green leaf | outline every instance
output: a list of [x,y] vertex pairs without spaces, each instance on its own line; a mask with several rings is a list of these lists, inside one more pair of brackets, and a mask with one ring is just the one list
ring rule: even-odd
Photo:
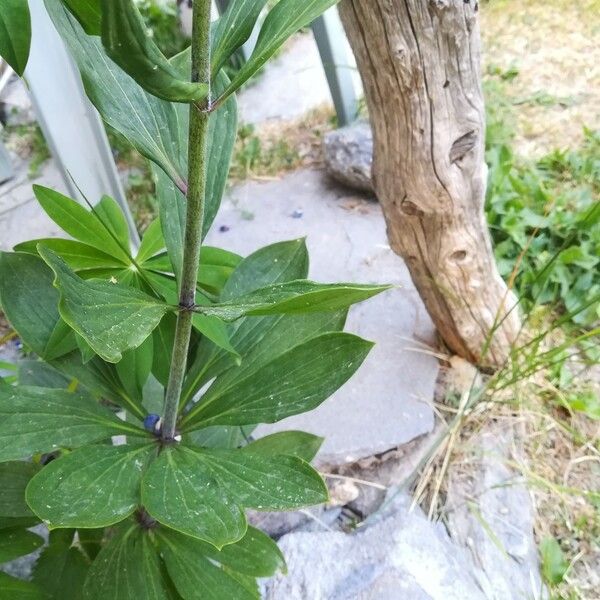
[[136,349],[125,352],[121,361],[116,365],[116,369],[124,388],[129,396],[141,403],[143,400],[143,388],[151,373],[153,361],[153,337],[151,336],[145,340],[143,344]]
[[257,454],[261,454],[267,456],[278,455],[276,454],[295,456],[308,462],[312,461],[318,452],[324,440],[323,438],[307,433],[299,431],[285,431],[266,436],[255,441],[247,446],[248,451]]
[[53,0],[45,0],[45,4],[56,28],[66,44],[80,71],[86,93],[105,121],[122,135],[144,156],[157,164],[179,185],[184,185],[186,174],[187,138],[180,138],[180,126],[178,114],[174,106],[147,93],[106,55],[99,38],[87,36],[77,21],[60,3]]
[[31,517],[33,514],[25,502],[25,489],[30,480],[39,470],[37,466],[32,463],[19,461],[0,463],[0,516],[14,518]]
[[166,447],[151,465],[144,477],[142,487],[142,503],[150,515],[163,524],[182,533],[205,541],[218,547],[238,541],[245,535],[247,527],[243,512],[232,500],[231,495],[221,487],[209,468],[196,452],[184,447]]
[[31,37],[31,22],[28,4],[28,0],[3,0],[0,6],[0,54],[18,75],[23,76],[29,57]]
[[42,238],[44,239],[31,240],[17,245],[14,249],[17,252],[22,252],[38,256],[37,248],[38,244],[48,248],[57,254],[67,263],[69,267],[75,271],[82,271],[92,269],[122,269],[124,265],[123,262],[85,243],[67,239],[53,238]]
[[176,316],[172,314],[167,314],[162,320],[157,328],[153,331],[153,345],[154,349],[152,371],[154,375],[161,384],[166,387],[168,382],[173,351],[176,323]]
[[160,219],[155,219],[148,227],[144,233],[138,252],[136,259],[137,264],[143,264],[165,248],[165,242],[162,231]]
[[138,347],[147,339],[169,309],[167,305],[137,290],[99,281],[84,281],[72,272],[66,264],[58,255],[47,249],[40,246],[38,250],[42,257],[55,273],[55,285],[60,293],[59,307],[61,316],[78,334],[82,336],[98,355],[108,362],[116,363],[120,361],[124,351]]
[[361,302],[389,289],[391,286],[362,285],[345,283],[341,284],[322,284],[309,281],[293,281],[262,288],[244,296],[215,304],[196,306],[194,310],[200,314],[217,317],[226,321],[236,320],[243,316],[256,316],[278,314],[304,314],[317,312],[336,311],[347,308],[353,304]]
[[169,595],[162,576],[159,556],[150,539],[149,534],[135,525],[121,527],[102,550],[90,568],[84,587],[84,599],[92,600],[169,600]]
[[549,537],[542,540],[539,548],[542,561],[542,572],[545,580],[548,584],[553,586],[561,583],[569,568],[569,564],[564,555],[558,542],[555,538]]
[[250,58],[237,73],[223,97],[227,97],[238,89],[247,81],[273,56],[289,37],[302,28],[308,25],[329,8],[336,4],[338,0],[305,0],[300,6],[297,0],[280,0],[267,16],[260,31],[255,48]]
[[61,0],[68,7],[71,12],[77,19],[87,34],[99,36],[101,32],[102,17],[101,0]]
[[222,600],[226,598],[238,600],[259,600],[260,596],[249,591],[225,570],[215,565],[203,555],[201,543],[194,539],[168,530],[160,530],[158,534],[161,549],[168,572],[182,598],[186,600]]
[[[288,242],[282,242],[262,248],[239,263],[227,281],[222,294],[223,300],[246,294],[267,285],[306,277],[308,270],[308,255],[304,239],[299,239]],[[231,358],[207,340],[203,340],[189,369],[184,388],[184,399],[188,400],[208,381],[232,366]],[[251,351],[260,345],[263,338],[282,316],[278,317],[254,318],[239,321],[230,327],[232,344],[243,358],[242,369],[248,364]],[[302,341],[293,336],[289,329],[283,337],[286,350]],[[273,340],[266,340],[261,349],[269,348]],[[271,359],[277,354],[275,349],[269,355]],[[315,315],[312,324],[321,318]],[[304,316],[302,322],[307,322]]]
[[59,295],[52,285],[53,276],[51,271],[41,259],[27,254],[7,253],[0,253],[0,299],[4,313],[25,344],[39,356],[45,357],[45,352],[54,330],[60,319],[58,308]]
[[185,197],[177,188],[169,177],[159,168],[152,166],[152,172],[155,183],[156,193],[160,222],[169,258],[172,265],[173,272],[177,280],[180,282],[183,262],[183,251],[186,216],[186,202]]
[[0,531],[8,529],[24,528],[28,528],[33,527],[40,524],[40,521],[37,517],[34,516],[30,517],[0,517]]
[[54,451],[60,448],[73,448],[126,433],[138,435],[146,435],[144,431],[119,419],[108,409],[99,405],[96,401],[83,394],[54,389],[2,386],[0,390],[0,461],[16,460],[30,457],[34,454]]
[[192,540],[198,549],[198,552],[238,572],[254,577],[270,577],[280,572],[285,573],[287,569],[284,557],[276,543],[268,535],[253,527],[249,526],[246,534],[239,542],[225,546],[219,551],[215,547],[197,540]]
[[81,349],[80,340],[82,339],[61,319],[59,319],[44,350],[43,356],[44,360],[51,361],[59,358],[71,352],[77,348]]
[[[198,273],[198,286],[217,296],[220,295],[229,278],[239,263],[242,259],[237,255],[221,249],[207,246],[203,246],[200,257],[200,263]],[[168,255],[164,253],[154,256],[142,263],[143,269],[151,271],[155,273],[168,274],[175,273]]]
[[106,230],[110,232],[111,236],[124,251],[129,260],[131,254],[130,249],[131,243],[129,229],[126,219],[120,207],[116,201],[108,196],[104,196],[99,203],[94,206],[93,211],[94,216],[100,220]]
[[103,15],[102,22],[102,41],[107,54],[144,89],[155,96],[171,102],[199,102],[208,98],[209,88],[208,83],[193,83],[189,80],[190,72],[185,75],[174,67],[162,53],[148,32],[138,9],[132,0],[102,0]]
[[19,366],[18,383],[20,386],[41,387],[45,388],[66,389],[72,381],[49,364],[40,360],[27,359],[19,361]]
[[98,528],[116,524],[131,515],[139,505],[140,483],[143,471],[155,450],[153,445],[136,446],[118,446],[102,445],[82,448],[51,462],[32,479],[26,490],[26,499],[33,512],[48,524],[50,528]]
[[32,583],[15,578],[5,573],[0,571],[0,600],[47,600],[48,597],[42,591],[39,587]]
[[234,501],[246,508],[252,508],[260,510],[291,510],[323,503],[328,501],[327,487],[319,475],[308,463],[294,456],[282,455],[268,456],[262,453],[255,454],[247,447],[240,450],[197,449],[196,453],[210,469],[222,487],[229,491]]
[[1,564],[32,553],[44,544],[44,540],[39,536],[26,530],[20,529],[14,530],[4,530],[0,532],[0,564]]
[[50,533],[50,543],[42,552],[34,567],[33,576],[33,581],[54,600],[62,600],[67,598],[71,600],[82,600],[83,587],[89,566],[88,561],[79,549],[71,547],[73,540],[73,530],[55,530]]
[[[237,133],[237,100],[232,96],[223,106],[211,113],[209,121],[207,177],[203,229],[203,237],[207,234],[218,212],[227,181],[230,164]],[[159,209],[159,215],[169,257],[173,266],[176,279],[180,281],[183,252],[186,201],[180,186],[174,185],[172,176],[171,181],[155,168],[152,171],[156,186],[156,196]],[[187,140],[188,120],[188,112],[184,106],[177,107],[181,138]],[[189,71],[191,67],[189,51],[185,51],[171,60]],[[227,76],[221,72],[215,82],[215,93],[223,90],[228,82]]]
[[211,63],[213,76],[217,74],[234,52],[249,40],[251,35],[262,10],[268,0],[232,0],[228,5],[227,9],[217,23],[214,33],[212,44],[212,56]]
[[111,210],[111,218],[115,218],[113,213],[114,209],[107,202],[99,204],[99,213],[90,212],[75,201],[53,190],[35,184],[33,188],[36,198],[48,216],[68,234],[77,240],[119,259],[122,264],[129,265],[131,261],[127,249],[129,244],[123,247],[119,240],[106,224],[106,211]]
[[287,417],[314,409],[350,379],[367,356],[373,344],[353,335],[345,333],[326,333],[297,346],[227,387],[219,389],[218,384],[210,388],[199,403],[181,420],[185,431],[211,425],[248,425],[260,423],[274,423]]

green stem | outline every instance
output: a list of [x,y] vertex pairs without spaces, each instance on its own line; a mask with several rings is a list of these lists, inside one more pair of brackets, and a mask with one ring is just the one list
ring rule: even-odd
[[[178,315],[170,373],[166,394],[161,437],[166,441],[171,440],[175,437],[179,403],[184,380],[192,329],[193,309],[195,302],[204,217],[204,209],[206,185],[206,170],[208,147],[208,128],[210,93],[204,106],[190,105],[188,157],[188,181],[186,223],[182,275],[180,285],[180,310]],[[192,46],[192,82],[210,83],[210,32],[211,0],[196,0],[194,4]]]

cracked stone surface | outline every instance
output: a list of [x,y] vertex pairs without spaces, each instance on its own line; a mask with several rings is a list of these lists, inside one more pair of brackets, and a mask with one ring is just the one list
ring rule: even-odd
[[391,283],[398,287],[350,310],[347,329],[376,342],[376,346],[360,371],[339,391],[320,407],[306,415],[292,417],[272,426],[262,426],[257,433],[265,434],[281,430],[301,429],[326,437],[319,459],[323,463],[339,464],[350,462],[397,447],[431,431],[434,424],[432,401],[438,370],[437,360],[423,352],[423,344],[433,344],[434,328],[412,283],[403,261],[390,250],[386,237],[384,221],[379,204],[355,196],[331,183],[321,171],[303,170],[276,181],[266,183],[248,182],[230,190],[206,242],[246,255],[269,243],[306,236],[311,258],[311,278],[321,281],[347,281],[367,283]]
[[279,543],[288,563],[288,575],[276,577],[264,585],[265,600],[305,600],[309,599],[336,600],[486,600],[486,596],[479,586],[466,554],[452,542],[442,525],[429,522],[419,508],[410,511],[411,499],[400,495],[394,500],[393,507],[378,523],[351,535],[338,532],[292,533],[282,538]]

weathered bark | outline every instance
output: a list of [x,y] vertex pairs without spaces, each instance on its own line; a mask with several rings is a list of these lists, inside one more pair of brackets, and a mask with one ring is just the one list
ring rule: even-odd
[[498,366],[505,361],[519,327],[517,309],[505,316],[515,302],[497,271],[484,214],[487,168],[484,161],[485,139],[485,114],[480,71],[480,43],[476,0],[341,0],[340,12],[361,73],[374,134],[374,187],[385,212],[391,247],[405,259],[413,279],[444,341],[452,351],[472,362],[487,366]]

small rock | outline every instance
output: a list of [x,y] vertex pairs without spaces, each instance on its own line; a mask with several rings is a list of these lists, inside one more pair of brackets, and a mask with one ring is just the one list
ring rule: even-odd
[[541,581],[538,558],[533,530],[534,524],[533,509],[525,480],[508,465],[520,462],[518,441],[511,424],[490,421],[477,435],[463,451],[466,456],[464,464],[456,463],[450,467],[446,509],[450,534],[455,542],[467,548],[473,562],[481,571],[480,585],[485,589],[487,597],[494,600],[519,600],[523,598],[548,598],[547,593]]
[[297,210],[294,211],[291,216],[295,219],[299,219],[303,217],[304,214],[302,210],[297,209]]
[[394,503],[393,513],[373,526],[351,535],[338,532],[292,533],[280,539],[280,546],[287,560],[289,575],[275,578],[265,584],[265,599],[270,600],[305,600],[309,599],[352,600],[485,600],[484,596],[461,549],[454,546],[443,528],[427,520],[420,509],[410,510],[410,498],[400,495]]
[[370,193],[374,192],[372,180],[373,146],[373,138],[371,128],[368,122],[362,121],[355,124],[328,133],[324,139],[324,149],[327,172],[336,180],[352,188]]
[[221,225],[219,228],[219,232],[221,233],[225,233],[230,231],[230,227],[226,225]]

